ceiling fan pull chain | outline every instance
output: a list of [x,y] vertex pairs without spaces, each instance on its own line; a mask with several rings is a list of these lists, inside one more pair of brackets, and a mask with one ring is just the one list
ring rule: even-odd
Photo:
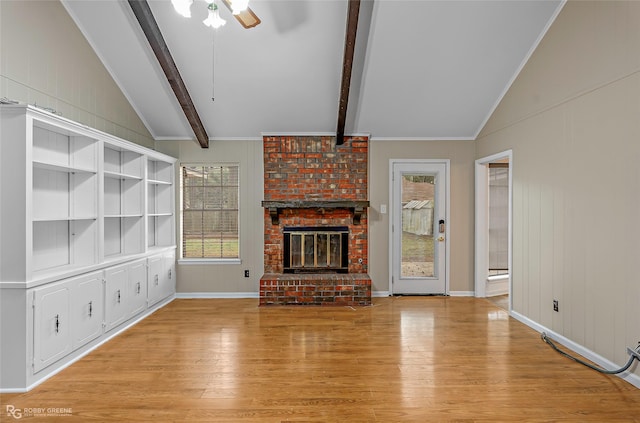
[[212,93],[211,100],[215,102],[215,34],[216,30],[212,31],[212,63],[211,61],[212,66],[211,77],[212,89]]

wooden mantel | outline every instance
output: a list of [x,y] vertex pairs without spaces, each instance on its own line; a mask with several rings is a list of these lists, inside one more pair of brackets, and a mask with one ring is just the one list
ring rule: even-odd
[[369,201],[339,200],[284,200],[282,201],[262,201],[262,206],[268,210],[271,217],[272,224],[275,225],[279,224],[279,216],[280,210],[287,209],[345,209],[350,210],[353,215],[353,224],[360,224],[360,219],[362,215],[369,206]]

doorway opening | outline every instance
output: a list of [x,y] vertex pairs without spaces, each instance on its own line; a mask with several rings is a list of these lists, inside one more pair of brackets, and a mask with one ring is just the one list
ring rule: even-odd
[[512,307],[511,296],[512,244],[512,176],[513,171],[512,150],[476,160],[475,171],[475,199],[476,203],[475,218],[475,297],[490,298],[498,305],[510,311]]

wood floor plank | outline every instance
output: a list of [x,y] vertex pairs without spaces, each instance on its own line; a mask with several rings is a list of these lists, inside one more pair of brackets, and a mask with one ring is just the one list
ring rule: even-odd
[[560,356],[540,340],[540,335],[488,301],[471,298],[431,297],[376,298],[371,307],[259,307],[256,299],[182,299],[174,301],[28,393],[1,395],[2,422],[7,404],[19,408],[67,408],[73,411],[65,416],[24,416],[22,420],[42,421],[117,422],[392,422],[481,421],[640,422],[640,390],[617,377],[602,375]]

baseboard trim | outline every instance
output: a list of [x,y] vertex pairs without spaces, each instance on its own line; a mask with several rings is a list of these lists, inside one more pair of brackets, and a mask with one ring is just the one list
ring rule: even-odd
[[[176,298],[181,299],[213,299],[236,298],[259,298],[259,292],[183,292],[176,294]],[[372,297],[387,297],[391,295],[389,291],[372,291]]]
[[176,294],[176,298],[181,299],[240,299],[244,298],[259,299],[259,292],[182,292]]
[[[511,311],[510,314],[512,317],[540,333],[545,332],[552,340],[557,342],[602,367],[608,370],[619,369],[621,365],[616,364],[581,345],[567,338],[515,311]],[[628,371],[614,376],[616,376],[626,381],[640,390],[640,376]],[[631,367],[638,366],[636,364]]]
[[449,294],[449,296],[454,297],[473,297],[475,296],[475,292],[473,291],[450,291]]

